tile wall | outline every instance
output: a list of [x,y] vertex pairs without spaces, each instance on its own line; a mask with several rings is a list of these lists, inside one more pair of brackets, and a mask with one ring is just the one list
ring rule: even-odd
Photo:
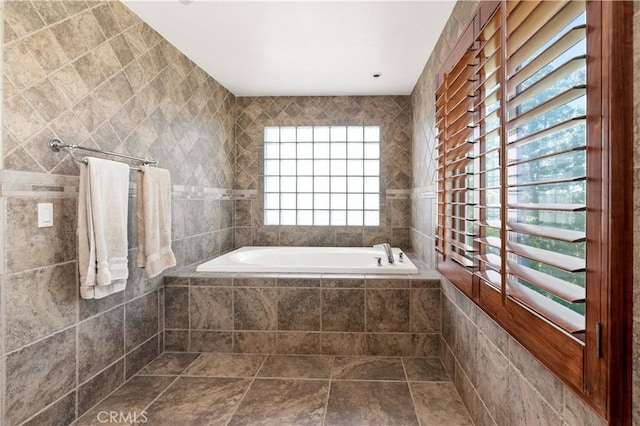
[[634,278],[633,301],[633,360],[633,426],[640,426],[640,260],[637,260],[640,252],[640,0],[634,0],[633,37],[634,42],[633,51],[633,57],[634,83],[633,87],[634,99],[634,216],[633,249],[635,260],[633,274]]
[[542,425],[591,426],[606,424],[515,340],[447,280],[442,278],[443,299],[442,308],[442,329],[441,358],[473,420],[476,425]]
[[[235,184],[240,198],[235,203],[235,243],[237,247],[252,245],[357,246],[368,246],[382,242],[391,242],[393,246],[409,247],[410,204],[409,193],[411,186],[411,110],[409,96],[377,96],[373,97],[243,97],[237,99]],[[276,125],[381,125],[381,204],[380,227],[323,227],[263,226],[263,127]]]
[[[2,95],[3,135],[2,205],[0,215],[3,219],[1,302],[3,380],[2,424],[66,424],[86,411],[157,356],[163,347],[163,300],[162,277],[146,280],[141,270],[131,265],[127,291],[91,302],[78,298],[76,240],[78,167],[66,153],[51,154],[46,144],[54,136],[66,142],[158,159],[161,166],[171,170],[173,185],[173,244],[179,267],[233,248],[233,202],[230,196],[233,185],[235,97],[195,65],[118,1],[106,2],[64,1],[3,1]],[[130,195],[129,259],[132,263],[137,253],[135,225],[135,182],[133,174]],[[53,202],[54,227],[38,229],[35,223],[38,202]]]
[[[5,406],[5,349],[3,337],[5,333],[4,307],[3,298],[4,266],[4,261],[0,261],[0,421],[4,418]],[[4,253],[4,238],[1,237],[5,235],[4,204],[2,195],[0,191],[0,253]],[[4,79],[0,77],[0,126],[2,126],[4,108],[2,104],[2,99],[4,99]],[[0,2],[0,33],[4,34],[4,2]],[[3,66],[3,49],[0,48],[0,74],[2,74]],[[3,152],[3,137],[0,136],[0,152]],[[0,162],[0,172],[2,167]],[[0,258],[4,257],[0,254]]]
[[[454,380],[456,387],[477,425],[496,424],[500,425],[535,424],[597,425],[603,423],[574,394],[546,370],[541,364],[452,285],[443,279],[442,331],[441,358]],[[436,84],[436,73],[470,20],[478,2],[459,0],[456,5],[412,93],[413,129],[412,137],[413,151],[413,173],[411,243],[415,252],[431,267],[435,267],[434,233],[436,205],[435,198],[435,181],[436,133],[434,104]],[[634,425],[640,425],[640,343],[640,274],[637,270],[634,274],[634,338],[633,343]],[[640,2],[635,0],[634,41],[640,38]],[[640,115],[635,113],[635,132],[636,153],[640,153]],[[636,75],[634,89],[636,110],[640,109],[640,77]],[[636,248],[640,247],[640,215],[636,213],[634,240]],[[634,72],[640,72],[640,45],[634,44]],[[636,188],[640,188],[640,157],[636,156]],[[635,210],[640,212],[640,198],[636,196]]]
[[238,353],[335,355],[420,356],[438,356],[440,340],[440,298],[439,277],[429,270],[420,275],[402,276],[311,274],[304,275],[284,274],[235,274],[180,273],[165,277],[165,350],[172,351]]

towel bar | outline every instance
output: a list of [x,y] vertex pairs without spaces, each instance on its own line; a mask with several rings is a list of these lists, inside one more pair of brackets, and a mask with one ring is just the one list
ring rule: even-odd
[[[79,158],[74,155],[74,150],[81,150],[93,152],[127,159],[139,161],[144,165],[149,165],[156,166],[160,163],[156,160],[108,151],[85,147],[79,145],[67,144],[58,139],[53,139],[49,141],[49,148],[55,152],[59,152],[63,149],[66,149],[75,161],[87,163],[86,158]],[[140,168],[135,166],[129,166],[134,170],[140,170]]]

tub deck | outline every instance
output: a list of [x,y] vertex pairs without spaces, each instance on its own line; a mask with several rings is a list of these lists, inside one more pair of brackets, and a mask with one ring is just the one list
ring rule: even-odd
[[[197,268],[197,272],[248,272],[295,273],[324,273],[328,272],[346,274],[416,274],[419,270],[400,248],[392,248],[395,263],[389,264],[383,249],[372,247],[281,247],[245,246],[202,263]],[[401,256],[405,256],[403,260],[399,260]]]

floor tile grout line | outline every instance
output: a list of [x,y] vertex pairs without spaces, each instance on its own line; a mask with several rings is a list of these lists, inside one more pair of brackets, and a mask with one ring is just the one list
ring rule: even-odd
[[395,380],[387,379],[361,379],[347,378],[343,378],[341,379],[332,379],[332,382],[374,382],[395,383],[399,383],[406,382],[406,379],[399,379]]
[[[190,377],[194,377],[195,376],[191,376],[185,375],[186,371],[191,367],[200,359],[203,357],[203,353],[199,353],[197,357],[193,360],[178,374],[177,375],[178,378]],[[174,375],[154,375],[157,376],[167,377],[171,377]],[[174,353],[194,353],[192,352],[171,352]],[[138,373],[136,375],[144,376],[146,375]],[[148,375],[151,376],[155,376],[153,375]]]
[[[185,374],[188,369],[194,365],[197,361],[203,357],[203,353],[199,353],[198,356],[191,361],[178,375],[180,377],[186,377]],[[193,352],[188,352],[191,353]]]
[[331,367],[329,373],[329,383],[327,395],[325,403],[325,408],[322,423],[323,426],[327,425],[326,424],[326,419],[328,411],[328,405],[330,397],[332,384],[333,368],[335,364],[335,362],[336,356],[332,356],[332,362]]
[[[142,411],[142,413],[146,413],[147,410],[172,386],[181,378],[184,377],[183,374],[187,369],[193,365],[196,361],[202,357],[202,353],[200,353],[188,366],[183,369],[182,373],[178,374],[173,381],[154,398]],[[165,376],[159,377],[171,377],[173,376]],[[155,358],[158,359],[162,354]],[[137,374],[132,377],[134,377],[139,374]]]
[[[322,378],[304,377],[256,377],[256,379],[278,381],[278,380],[283,381],[316,381],[329,382],[329,379]],[[211,376],[200,376],[203,377],[213,377]],[[244,378],[248,378],[250,377],[246,377]]]
[[[73,389],[64,393],[63,395],[41,409],[34,414],[32,414],[24,420],[20,422],[20,426],[26,425],[33,421],[34,419],[43,414],[51,408],[72,394],[76,395],[77,391],[77,387]],[[74,401],[74,411],[77,411],[77,405]],[[77,414],[73,414],[75,415],[73,422],[78,420]],[[1,424],[5,423],[0,423]]]
[[[244,376],[230,375],[232,376],[217,375],[195,374],[196,375],[191,374],[187,374],[180,377],[189,378],[207,378],[228,379],[252,379],[257,377],[254,376]],[[257,378],[262,378],[263,377],[259,377]]]
[[181,374],[149,374],[139,373],[134,376],[135,378],[135,376],[140,377],[181,377]]
[[264,377],[260,376],[259,375],[267,361],[272,357],[272,354],[266,354],[265,357],[261,363],[259,367],[256,371],[251,377],[256,378],[262,378]]
[[[349,366],[349,362],[354,360],[365,361],[368,363],[381,361],[398,362],[402,367],[402,357],[398,356],[346,356],[341,358],[345,361],[343,375],[348,377],[343,377],[333,378],[334,381],[338,381],[371,382],[371,381],[378,382],[399,382],[406,381],[406,377],[399,379],[388,379],[370,378],[370,376],[364,378],[350,377],[349,369],[354,367],[353,365]],[[387,365],[388,368],[393,366]]]
[[141,413],[145,413],[145,416],[147,411],[161,396],[165,394],[167,390],[175,384],[181,377],[182,376],[176,376],[174,380],[153,399],[149,404],[145,406]]
[[225,424],[225,426],[228,426],[231,421],[237,412],[237,411],[256,379],[258,373],[263,367],[270,355],[265,355],[259,367],[256,371],[249,385],[243,394],[241,398],[232,413],[229,417],[228,421]]
[[[340,382],[367,382],[390,383],[402,383],[407,381],[403,379],[394,380],[382,379],[333,379],[314,377],[281,377],[253,376],[233,376],[193,374],[180,374],[178,377],[187,378],[213,378],[236,379],[250,379],[254,378],[262,380],[283,380],[306,381]],[[172,374],[136,374],[136,376],[145,377],[177,377],[176,375]],[[407,383],[452,383],[449,381],[441,381],[415,380]]]
[[419,425],[422,425],[420,418],[417,411],[417,407],[416,404],[411,385],[409,381],[407,370],[405,365],[404,358],[401,358],[401,362],[405,376],[405,383],[406,383],[409,390],[410,395],[413,407],[413,410],[416,417],[416,419]]
[[[134,377],[138,375],[138,373],[132,376],[128,379],[126,379],[126,373],[124,370],[124,365],[122,370],[123,376],[124,381],[116,387],[109,392],[108,394],[84,411],[81,415],[77,415],[74,420],[74,422],[79,420],[113,395],[117,391],[128,383]],[[110,364],[82,383],[78,384],[76,391],[83,385],[94,379],[101,374],[105,372],[110,368],[114,366],[121,361],[124,363],[124,356],[123,356]],[[32,417],[33,418],[42,413],[59,401],[58,399],[51,404],[47,407]]]

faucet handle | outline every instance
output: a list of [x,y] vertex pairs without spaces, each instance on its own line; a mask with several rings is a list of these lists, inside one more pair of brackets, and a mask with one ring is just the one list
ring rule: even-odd
[[377,266],[381,267],[382,265],[382,258],[380,257],[375,257],[373,258],[377,260]]
[[399,262],[404,262],[404,254],[403,252],[399,252]]

